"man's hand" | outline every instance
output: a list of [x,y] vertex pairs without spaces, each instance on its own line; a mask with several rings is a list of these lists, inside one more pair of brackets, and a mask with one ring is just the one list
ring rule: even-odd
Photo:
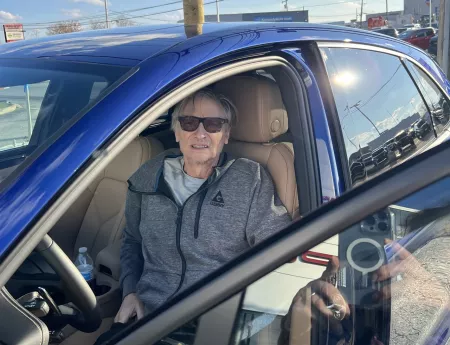
[[[336,257],[332,257],[326,269],[320,278],[313,281],[299,291],[294,298],[288,313],[283,319],[282,330],[278,344],[289,344],[289,339],[295,339],[294,343],[303,343],[303,338],[309,341],[312,322],[316,322],[321,315],[329,317],[331,330],[338,335],[343,334],[343,329],[340,321],[350,316],[350,309],[344,298],[336,287],[331,283],[335,275],[339,268],[339,259]],[[340,306],[340,317],[336,318],[329,306],[330,303]]]
[[143,304],[139,299],[135,293],[131,293],[126,296],[122,302],[121,306],[113,322],[127,323],[131,317],[136,316],[138,320],[142,318],[144,314],[144,308]]

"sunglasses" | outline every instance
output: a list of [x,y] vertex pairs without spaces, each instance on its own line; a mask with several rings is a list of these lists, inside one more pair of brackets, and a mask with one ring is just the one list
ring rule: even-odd
[[192,116],[179,116],[178,120],[181,126],[182,130],[189,132],[193,132],[197,130],[201,122],[203,126],[208,133],[216,133],[220,132],[224,124],[230,122],[226,119],[213,117],[206,117],[204,118]]

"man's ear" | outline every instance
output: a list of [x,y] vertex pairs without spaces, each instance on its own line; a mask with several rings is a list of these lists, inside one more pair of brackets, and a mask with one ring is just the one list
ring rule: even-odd
[[177,128],[175,128],[174,132],[176,141],[178,144],[180,140],[179,137],[179,129]]
[[230,136],[230,130],[227,130],[224,135],[225,137],[224,144],[228,144]]

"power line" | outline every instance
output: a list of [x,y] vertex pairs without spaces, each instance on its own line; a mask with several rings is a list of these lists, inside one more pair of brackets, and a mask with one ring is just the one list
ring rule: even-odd
[[[182,3],[182,0],[176,0],[178,1],[174,1],[162,4],[145,7],[132,9],[128,10],[120,11],[122,14],[140,11],[162,7],[180,3]],[[22,23],[22,25],[27,26],[33,25],[34,26],[42,25],[55,24],[65,22],[69,20],[57,20],[59,21],[39,22],[28,22]],[[94,15],[85,17],[75,18],[72,20],[82,21],[86,21],[86,20],[102,18],[104,17],[104,13],[96,15]],[[112,12],[116,12],[118,11],[114,11]]]
[[[158,12],[150,13],[142,15],[128,17],[127,19],[131,19],[149,17],[162,14],[183,10],[183,8],[179,8],[175,9]],[[104,20],[100,20],[102,21],[81,23],[79,24],[83,26],[100,23],[104,23]],[[29,27],[28,30],[35,29],[41,29],[48,28],[51,26],[46,26],[48,27]],[[204,5],[216,4],[216,0],[213,1],[205,2]],[[217,0],[220,2],[226,1],[224,0]],[[154,17],[150,19],[154,20]]]

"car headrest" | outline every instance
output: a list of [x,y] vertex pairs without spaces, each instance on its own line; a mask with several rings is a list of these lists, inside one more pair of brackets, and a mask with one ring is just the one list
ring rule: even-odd
[[231,138],[235,140],[248,142],[259,143],[268,142],[277,137],[287,132],[288,128],[288,119],[286,110],[282,100],[281,93],[276,83],[268,78],[257,76],[234,76],[221,81],[215,84],[214,89],[216,92],[222,94],[230,99],[237,109],[237,125],[231,131]]

